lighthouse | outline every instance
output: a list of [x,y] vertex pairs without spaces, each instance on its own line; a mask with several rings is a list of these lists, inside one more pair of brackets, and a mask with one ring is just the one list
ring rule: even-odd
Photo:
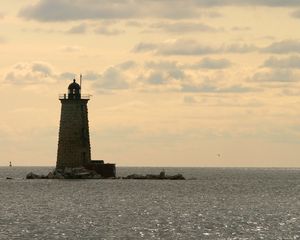
[[81,87],[74,78],[72,83],[68,87],[68,94],[60,95],[59,99],[61,102],[61,116],[60,121],[59,136],[56,168],[62,169],[66,167],[73,168],[80,167],[84,166],[91,161],[90,142],[89,134],[88,113],[88,109],[87,104],[89,100],[89,96],[81,96]]
[[[61,111],[59,133],[57,156],[56,169],[64,171],[65,169],[84,168],[90,170],[95,171],[105,177],[115,177],[115,164],[105,164],[103,160],[91,160],[91,151],[89,130],[88,109],[88,102],[90,99],[90,95],[81,95],[81,85],[82,84],[78,84],[75,79],[68,85],[68,94],[62,94],[58,97],[61,103]],[[82,82],[82,77],[80,74],[80,83]]]

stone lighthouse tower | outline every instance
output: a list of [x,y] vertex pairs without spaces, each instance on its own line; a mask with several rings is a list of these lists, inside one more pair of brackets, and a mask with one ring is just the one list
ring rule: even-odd
[[81,87],[74,78],[72,83],[68,87],[68,94],[61,95],[59,99],[61,102],[61,116],[60,121],[59,136],[57,158],[56,169],[63,169],[67,167],[71,168],[82,167],[88,165],[91,161],[90,139],[89,136],[88,111],[87,104],[89,100],[89,96],[81,96]]
[[[60,95],[59,99],[61,102],[61,112],[59,134],[56,168],[56,170],[65,173],[79,168],[84,169],[93,175],[95,173],[100,174],[102,178],[115,177],[116,175],[116,169],[115,164],[106,163],[102,160],[91,160],[91,153],[88,118],[88,111],[87,104],[89,100],[89,95],[81,95],[81,86],[74,80],[68,87],[68,94]],[[76,178],[82,178],[86,172],[80,175],[72,176]],[[88,178],[92,177],[88,174]],[[80,84],[81,82],[81,76],[80,77]]]

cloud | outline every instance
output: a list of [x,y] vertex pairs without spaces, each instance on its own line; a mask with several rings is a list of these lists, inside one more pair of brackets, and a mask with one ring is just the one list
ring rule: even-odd
[[52,67],[49,64],[41,62],[36,62],[31,65],[31,67],[32,71],[36,73],[41,73],[47,76],[51,76],[53,73]]
[[153,72],[148,76],[147,81],[148,83],[153,84],[163,84],[167,82],[168,81],[167,79],[162,72],[156,71],[154,72]]
[[66,21],[71,20],[94,19],[121,18],[129,18],[135,15],[136,11],[134,7],[134,4],[127,0],[121,1],[115,0],[113,5],[111,1],[106,0],[102,1],[88,0],[89,1],[79,0],[75,1],[69,0],[40,0],[35,4],[29,5],[24,7],[20,10],[19,15],[20,16],[27,19],[34,19],[40,21]]
[[203,44],[191,39],[174,39],[176,40],[171,40],[160,43],[156,43],[140,42],[133,48],[133,52],[139,53],[140,52],[153,52],[160,55],[173,55],[192,56],[213,54],[224,53],[247,53],[257,51],[260,49],[254,45],[250,44],[240,43],[234,43],[229,45],[213,46]]
[[[185,64],[175,61],[149,61],[144,64],[144,77],[141,78],[145,84],[143,87],[156,91],[178,91],[190,93],[191,92],[216,93],[244,93],[258,91],[258,89],[235,83],[229,83],[227,73],[224,69],[229,67],[233,64],[228,60],[224,58],[219,59],[209,58],[203,58],[200,62]],[[214,70],[212,71],[195,71],[204,68]],[[150,69],[150,71],[146,70]],[[215,71],[220,70],[222,71]]]
[[[61,72],[55,71],[54,67],[48,63],[44,62],[35,61],[33,62],[24,62],[18,63],[12,66],[9,71],[5,74],[4,79],[4,83],[20,85],[30,85],[49,84],[56,83],[60,80],[71,80],[79,76],[79,73],[69,72]],[[91,80],[95,81],[96,80],[101,79],[101,75],[95,72],[91,71],[87,71],[83,73],[83,80]]]
[[289,69],[271,69],[273,70],[263,71],[259,72],[254,74],[250,80],[250,81],[261,82],[293,82],[298,81],[300,80],[300,76],[291,70]]
[[143,52],[147,52],[152,51],[158,48],[156,47],[159,45],[152,43],[148,43],[142,42],[140,43],[139,43],[134,47],[133,52],[137,52],[138,53]]
[[224,47],[224,52],[233,53],[247,53],[257,51],[260,49],[258,47],[252,44],[238,43],[234,43],[229,45],[228,45]]
[[225,87],[219,87],[212,84],[209,84],[205,83],[200,85],[187,84],[183,84],[182,87],[181,91],[184,92],[197,93],[195,92],[208,93],[245,93],[257,91],[259,90],[257,89],[240,85],[233,85]]
[[263,67],[274,68],[300,68],[300,57],[296,55],[294,55],[284,58],[271,57],[264,62]]
[[74,79],[77,74],[72,72],[64,72],[60,74],[59,74],[58,78],[60,79],[67,80],[65,79],[71,80],[69,79]]
[[175,61],[148,61],[144,63],[143,74],[144,76],[141,78],[147,83],[156,85],[163,84],[168,84],[173,82],[177,82],[178,80],[182,80],[186,79],[187,76],[184,70],[185,66],[182,64],[180,64]]
[[218,46],[214,46],[206,44],[204,44],[192,39],[183,39],[174,39],[159,43],[140,42],[133,48],[133,52],[139,53],[140,52],[152,52],[161,55],[184,55],[189,56],[203,55],[223,53],[241,53],[239,54],[255,52],[264,53],[284,54],[293,53],[300,53],[300,40],[293,40],[289,39],[271,43],[271,44],[265,47],[259,47],[253,44],[243,43],[239,43],[223,44]]
[[92,81],[101,79],[101,74],[98,73],[93,71],[88,71],[82,75],[82,78],[85,80],[92,80]]
[[81,34],[86,33],[87,29],[87,24],[85,23],[84,23],[74,26],[67,31],[67,33],[74,34]]
[[284,41],[276,42],[275,42],[266,47],[260,50],[263,52],[279,54],[296,53],[300,53],[300,41],[298,40],[282,40]]
[[146,83],[152,85],[166,85],[174,83],[175,82],[173,81],[178,82],[178,80],[184,80],[186,77],[186,75],[184,71],[178,68],[171,68],[173,69],[158,70],[160,69],[152,70],[144,73],[144,77],[140,78]]
[[225,31],[222,29],[218,29],[202,23],[188,22],[182,22],[164,23],[163,22],[161,23],[152,24],[150,27],[155,29],[159,29],[164,31],[172,33],[197,32],[216,32]]
[[296,18],[300,18],[300,10],[297,10],[293,12],[292,11],[291,16]]
[[293,88],[293,89],[290,88],[286,89],[288,88],[283,88],[281,92],[282,95],[287,96],[300,96],[300,90],[298,89]]
[[253,29],[251,27],[243,26],[235,26],[230,29],[233,31],[249,31]]
[[218,59],[214,59],[206,57],[207,58],[204,58],[198,63],[191,65],[191,68],[197,69],[198,68],[215,69],[221,69],[228,68],[232,66],[232,64],[229,60],[224,58]]
[[117,0],[79,0],[75,1],[69,0],[39,0],[37,3],[23,7],[19,12],[19,16],[28,19],[32,19],[40,21],[67,21],[72,20],[95,19],[121,19],[140,18],[151,17],[174,18],[183,18],[198,17],[200,16],[199,9],[193,8],[193,6],[189,6],[179,1],[172,4],[172,8],[170,8],[170,2],[164,1],[130,0],[125,0],[121,1]]
[[259,6],[278,7],[289,7],[300,6],[300,5],[299,1],[295,0],[287,0],[283,1],[279,0],[192,0],[193,3],[198,6],[205,6],[209,7],[218,6]]
[[160,61],[154,62],[156,61],[147,61],[144,65],[146,69],[148,68],[158,70],[168,70],[177,69],[179,67],[183,68],[183,65],[179,66],[181,64],[179,64],[175,61]]
[[81,47],[77,46],[64,46],[60,48],[61,51],[70,53],[74,52],[78,52],[81,51]]
[[137,66],[137,63],[131,60],[127,60],[129,61],[126,61],[117,65],[117,67],[121,69],[122,70],[128,70],[133,68]]
[[[146,78],[146,83],[157,85],[160,84],[171,84],[177,82],[175,85],[179,85],[178,80],[182,81],[186,79],[188,77],[187,76],[184,70],[185,66],[174,61],[159,61],[155,62],[153,61],[149,61],[144,63],[144,72],[146,72],[146,75],[148,74],[148,76],[143,78]],[[150,68],[150,70],[147,74],[147,72]]]
[[107,69],[102,73],[94,84],[94,88],[99,89],[110,90],[127,89],[129,86],[128,82],[126,80],[127,78],[123,72],[123,71],[116,67],[110,67]]
[[1,36],[0,37],[0,44],[6,43],[7,41],[5,37]]
[[[99,73],[92,71],[87,71],[83,73],[82,72],[82,76],[83,80],[88,80],[92,81],[97,80],[101,78],[101,75]],[[79,74],[78,73],[70,72],[64,72],[58,75],[59,80],[60,79],[65,80],[71,80],[79,76]]]
[[149,61],[145,63],[145,68],[147,68],[166,71],[170,70],[179,69],[197,69],[201,68],[212,69],[223,69],[231,67],[232,65],[231,61],[225,58],[216,59],[214,58],[206,57],[196,63],[191,64],[187,64],[179,63],[175,61],[156,61],[158,62],[153,61]]
[[112,36],[115,35],[119,35],[125,32],[124,30],[114,29],[109,29],[108,27],[104,26],[100,26],[96,28],[94,32],[97,34]]
[[144,23],[143,23],[140,21],[132,20],[130,20],[126,22],[126,26],[140,28],[140,27],[144,27]]
[[55,77],[55,75],[52,66],[47,63],[43,62],[34,62],[28,63],[24,62],[26,63],[19,63],[14,65],[6,74],[4,78],[4,82],[11,84],[23,85],[40,84],[46,83],[47,84],[56,82]]
[[[131,60],[120,63],[114,66],[109,67],[102,72],[98,72],[93,70],[89,70],[82,73],[83,81],[91,81],[91,85],[93,89],[94,89],[98,92],[126,89],[130,87],[130,83],[134,75],[130,75],[134,69],[137,65],[137,63]],[[68,79],[72,79],[80,75],[72,72],[64,72],[57,75],[59,79],[63,79],[64,80]]]
[[171,42],[166,42],[158,46],[157,53],[163,55],[201,55],[217,53],[221,51],[221,49],[219,48],[201,44],[193,40],[189,40],[179,39],[181,40],[169,41]]
[[[104,35],[110,36],[122,34],[126,31],[118,29],[113,29],[110,27],[108,26],[113,24],[116,22],[113,20],[106,20],[99,26],[95,28],[94,29],[94,33]],[[66,32],[66,33],[73,34],[82,34],[86,33],[89,27],[93,27],[91,23],[91,26],[90,26],[86,23],[81,23],[81,24],[74,26],[67,31]]]
[[193,104],[198,103],[197,99],[195,97],[191,96],[184,96],[183,101],[185,104]]
[[28,19],[34,19],[40,21],[65,21],[72,20],[95,19],[119,19],[142,18],[158,18],[156,17],[173,19],[194,18],[198,18],[203,15],[207,17],[217,17],[220,15],[207,12],[207,7],[232,6],[258,6],[281,7],[291,7],[300,6],[299,0],[244,0],[184,0],[186,1],[178,0],[150,1],[146,0],[75,0],[38,0],[36,3],[24,6],[19,12],[19,16]]

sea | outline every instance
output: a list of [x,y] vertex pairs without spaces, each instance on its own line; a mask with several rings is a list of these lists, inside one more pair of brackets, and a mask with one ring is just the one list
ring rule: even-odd
[[[26,180],[25,175],[30,172],[47,174],[53,167],[0,167],[0,240],[20,239],[24,240],[41,239],[45,240],[58,239],[86,240],[113,239],[184,239],[188,240],[197,239],[254,239],[285,239],[300,239],[300,169],[292,168],[165,168],[166,174],[173,174],[182,173],[187,180],[136,180],[130,179],[68,180]],[[158,174],[163,168],[149,168],[119,167],[116,174],[120,177],[134,173],[141,174]]]

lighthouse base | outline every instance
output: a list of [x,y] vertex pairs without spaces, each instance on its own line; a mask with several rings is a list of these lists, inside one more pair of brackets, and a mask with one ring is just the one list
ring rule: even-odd
[[67,168],[61,169],[56,168],[54,172],[54,175],[60,175],[64,177],[62,178],[73,179],[89,179],[110,178],[115,178],[116,176],[116,168],[115,164],[104,163],[104,161],[102,160],[97,160],[93,161],[89,161],[89,163],[79,167],[73,168],[65,167]]
[[84,167],[89,170],[95,171],[96,173],[101,175],[104,178],[112,178],[116,177],[116,168],[115,164],[106,163],[105,164],[103,160],[93,160],[84,166]]
[[35,174],[31,172],[27,174],[26,179],[99,179],[116,178],[116,168],[115,164],[106,163],[105,164],[103,160],[96,160],[92,161],[89,161],[87,165],[86,163],[84,166],[75,167],[73,168],[69,167],[61,168],[57,168],[50,172],[46,175],[41,175]]

